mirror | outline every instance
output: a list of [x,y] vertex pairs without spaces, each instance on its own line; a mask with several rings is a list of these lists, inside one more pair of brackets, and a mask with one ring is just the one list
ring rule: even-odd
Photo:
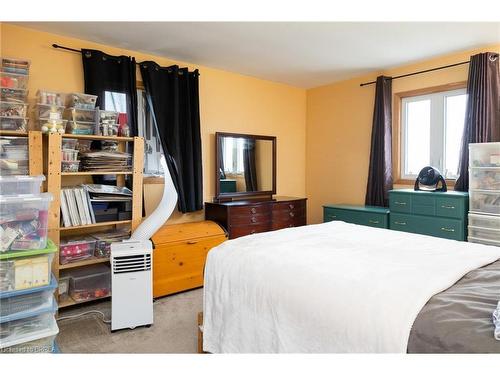
[[221,199],[244,196],[273,195],[276,191],[276,137],[240,134],[232,133],[216,133],[216,199]]

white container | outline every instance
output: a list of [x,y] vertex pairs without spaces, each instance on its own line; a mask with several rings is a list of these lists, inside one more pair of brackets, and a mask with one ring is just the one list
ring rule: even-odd
[[71,107],[83,109],[95,109],[96,103],[98,97],[94,95],[85,94],[81,93],[71,93],[66,96],[66,106]]
[[0,176],[0,195],[30,194],[39,194],[43,181],[45,181],[45,175],[41,175],[39,176]]
[[500,167],[500,142],[493,142],[489,143],[479,143],[469,144],[469,167]]
[[54,316],[57,310],[57,303],[52,295],[52,305],[49,307],[35,313],[23,312],[9,316],[8,318],[0,317],[0,348],[2,349],[38,339],[52,335],[54,331],[55,318]]
[[468,233],[469,237],[488,241],[496,241],[500,243],[500,230],[487,228],[478,228],[469,226],[468,229]]
[[0,117],[18,117],[25,118],[27,114],[27,109],[28,105],[29,104],[25,103],[0,102]]
[[29,120],[28,118],[18,117],[0,117],[0,130],[19,131],[27,131],[29,130],[28,123],[29,125]]
[[478,190],[469,190],[469,209],[471,213],[479,213],[496,215],[500,215],[500,191]]
[[493,229],[500,230],[500,216],[487,215],[477,214],[468,214],[468,225],[471,227],[480,228]]
[[470,189],[493,190],[500,191],[500,167],[469,167],[469,185]]
[[18,291],[2,292],[0,296],[0,315],[2,318],[10,318],[15,315],[24,312],[24,313],[35,314],[47,309],[47,308],[51,308],[53,301],[53,295],[58,286],[57,281],[53,275],[49,285],[45,286],[22,290]]
[[469,235],[468,240],[468,242],[477,243],[492,246],[500,246],[500,241],[490,240],[488,240],[480,238],[470,237]]
[[10,73],[2,70],[0,73],[0,86],[2,87],[16,89],[21,89],[26,90],[28,87],[28,82],[29,76],[24,74]]
[[29,250],[44,249],[47,244],[48,218],[48,209],[53,195],[49,193],[42,193],[40,194],[24,194],[13,196],[0,196],[0,219],[1,225],[0,236],[1,240],[0,247],[0,252],[8,250]]

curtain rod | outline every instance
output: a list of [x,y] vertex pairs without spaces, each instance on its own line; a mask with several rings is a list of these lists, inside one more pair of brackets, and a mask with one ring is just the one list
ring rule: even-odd
[[[54,43],[53,45],[52,43],[52,47],[56,49],[62,49],[74,52],[81,53],[82,53],[82,51],[81,49],[79,50],[72,48],[67,47],[59,45]],[[179,71],[178,74],[180,75],[184,74],[183,73]],[[136,63],[139,65],[143,63],[141,62]],[[200,74],[198,71],[197,73],[198,77]]]
[[[465,62],[461,62],[444,66],[429,69],[415,72],[389,78],[389,79],[393,80],[406,77],[420,74],[429,72],[443,69],[461,65],[467,64],[470,62],[468,61],[463,61]],[[375,81],[370,81],[372,82],[361,83],[360,86],[364,86],[374,84],[377,82]]]

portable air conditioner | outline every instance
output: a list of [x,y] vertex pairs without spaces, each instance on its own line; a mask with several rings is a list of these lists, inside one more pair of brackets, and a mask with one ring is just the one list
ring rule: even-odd
[[153,322],[153,306],[152,273],[153,252],[151,240],[129,240],[111,244],[111,256],[110,260],[112,269],[112,307],[111,330],[115,331],[120,329],[129,328],[133,329],[139,326],[150,326]]

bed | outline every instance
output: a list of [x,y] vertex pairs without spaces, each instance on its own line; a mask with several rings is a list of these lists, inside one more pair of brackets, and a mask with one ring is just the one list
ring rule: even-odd
[[334,221],[327,223],[252,235],[225,242],[209,252],[205,270],[203,336],[203,350],[214,353],[401,353],[487,352],[500,353],[500,341],[494,340],[491,316],[500,297],[500,248],[369,227]]

